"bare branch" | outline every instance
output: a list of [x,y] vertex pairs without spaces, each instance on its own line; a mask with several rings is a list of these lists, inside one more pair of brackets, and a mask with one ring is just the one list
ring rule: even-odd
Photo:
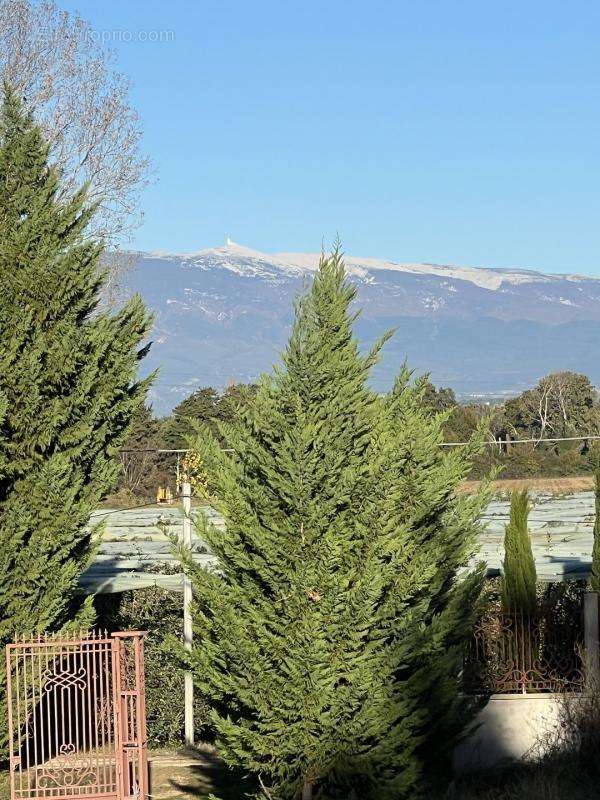
[[[139,117],[130,104],[128,79],[114,68],[114,54],[97,40],[89,24],[76,15],[60,10],[52,0],[37,3],[30,0],[0,0],[0,80],[7,82],[21,94],[41,125],[51,146],[51,157],[63,171],[63,196],[69,197],[84,183],[88,182],[90,200],[99,204],[89,235],[103,240],[112,249],[117,249],[131,240],[131,234],[141,221],[141,193],[149,181],[150,163],[140,150],[142,132]],[[123,267],[125,262],[115,262],[114,266]]]
[[264,783],[262,779],[262,777],[259,772],[258,778],[261,789],[264,794],[268,800],[273,800],[273,796],[269,790],[267,788]]

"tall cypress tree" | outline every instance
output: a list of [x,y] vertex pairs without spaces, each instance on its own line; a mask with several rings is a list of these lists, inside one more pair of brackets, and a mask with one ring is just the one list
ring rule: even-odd
[[[0,120],[0,348],[0,645],[19,633],[60,629],[79,612],[82,625],[89,620],[90,602],[82,603],[76,592],[78,578],[90,559],[93,545],[91,533],[85,527],[96,504],[116,482],[118,466],[114,457],[135,409],[143,402],[147,381],[136,381],[137,364],[146,350],[140,345],[149,331],[150,318],[138,297],[114,314],[96,312],[103,277],[98,267],[101,245],[86,238],[86,229],[94,210],[87,202],[85,187],[71,201],[60,200],[60,175],[48,162],[48,148],[41,133],[15,94],[5,87]],[[6,744],[5,691],[0,688],[0,752]],[[0,670],[0,687],[6,677]]]
[[220,451],[217,439],[205,432],[195,443],[206,469],[211,500],[225,517],[226,531],[217,531],[205,522],[201,529],[219,560],[220,572],[207,572],[187,561],[196,589],[194,620],[197,642],[190,659],[197,685],[210,704],[223,758],[258,775],[271,796],[281,799],[328,797],[393,798],[417,796],[425,750],[449,712],[457,693],[457,658],[481,579],[480,575],[457,590],[457,571],[471,556],[481,498],[458,500],[453,490],[468,468],[464,453],[441,451],[442,421],[421,405],[422,388],[409,387],[405,374],[390,399],[381,399],[368,389],[367,380],[379,348],[362,356],[352,333],[354,289],[346,282],[341,254],[322,259],[309,294],[300,302],[282,368],[262,380],[256,396],[232,425],[220,427],[233,454]]
[[595,516],[593,530],[592,569],[591,570],[590,585],[593,591],[600,591],[600,465],[595,472]]
[[[489,500],[489,485],[485,480],[476,494],[457,493],[457,488],[470,474],[473,457],[479,452],[486,437],[486,420],[482,420],[468,447],[444,448],[444,430],[452,409],[437,414],[426,401],[428,380],[412,382],[410,372],[404,367],[386,401],[386,440],[378,468],[377,495],[372,509],[384,535],[390,535],[398,552],[384,606],[389,628],[394,631],[396,669],[394,695],[400,709],[390,734],[382,737],[376,767],[379,772],[387,768],[390,785],[401,791],[391,797],[420,798],[419,788],[450,777],[452,748],[475,708],[461,691],[460,678],[465,647],[472,635],[484,578],[483,566],[473,567],[478,549],[478,535],[482,533],[481,516]],[[398,763],[403,763],[411,781],[397,777]]]
[[536,606],[536,583],[537,579],[535,565],[528,528],[528,519],[530,507],[529,497],[527,491],[513,491],[511,497],[509,522],[506,527],[504,540],[505,554],[503,565],[502,594],[502,602],[506,610],[533,611]]

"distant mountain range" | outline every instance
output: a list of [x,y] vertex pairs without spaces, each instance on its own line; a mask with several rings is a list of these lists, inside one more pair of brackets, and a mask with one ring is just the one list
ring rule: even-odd
[[[600,279],[569,274],[553,275],[530,270],[477,268],[431,264],[415,264],[346,256],[349,279],[357,285],[362,313],[357,324],[357,334],[366,347],[389,328],[397,329],[373,375],[373,386],[380,391],[388,388],[405,358],[418,372],[429,371],[435,384],[451,386],[459,395],[496,395],[517,393],[550,371],[569,369],[587,373],[595,384],[600,384]],[[308,285],[318,263],[319,254],[289,253],[265,254],[228,241],[225,246],[189,254],[141,253],[129,280],[131,291],[139,291],[156,316],[153,344],[144,369],[160,367],[161,372],[150,397],[156,412],[162,415],[199,385],[222,388],[230,381],[250,381],[277,362],[290,330],[293,299]]]

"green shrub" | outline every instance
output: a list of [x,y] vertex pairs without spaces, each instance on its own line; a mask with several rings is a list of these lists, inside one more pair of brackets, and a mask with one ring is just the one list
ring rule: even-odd
[[[150,747],[170,747],[182,745],[184,726],[184,700],[183,673],[171,654],[162,647],[166,635],[182,638],[183,623],[182,614],[182,594],[153,587],[111,595],[101,595],[96,598],[98,613],[98,625],[111,631],[134,629],[148,631],[145,641],[145,664],[148,743]],[[207,711],[202,699],[196,696],[194,713],[197,732],[207,722]]]

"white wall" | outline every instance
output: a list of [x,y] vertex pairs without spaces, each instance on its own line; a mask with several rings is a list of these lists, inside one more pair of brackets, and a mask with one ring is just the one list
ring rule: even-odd
[[454,769],[457,774],[493,767],[507,760],[527,759],[532,756],[532,750],[539,754],[545,740],[559,724],[561,696],[552,694],[506,695],[492,695],[487,704],[478,714],[471,727],[471,733],[456,746],[453,759]]

